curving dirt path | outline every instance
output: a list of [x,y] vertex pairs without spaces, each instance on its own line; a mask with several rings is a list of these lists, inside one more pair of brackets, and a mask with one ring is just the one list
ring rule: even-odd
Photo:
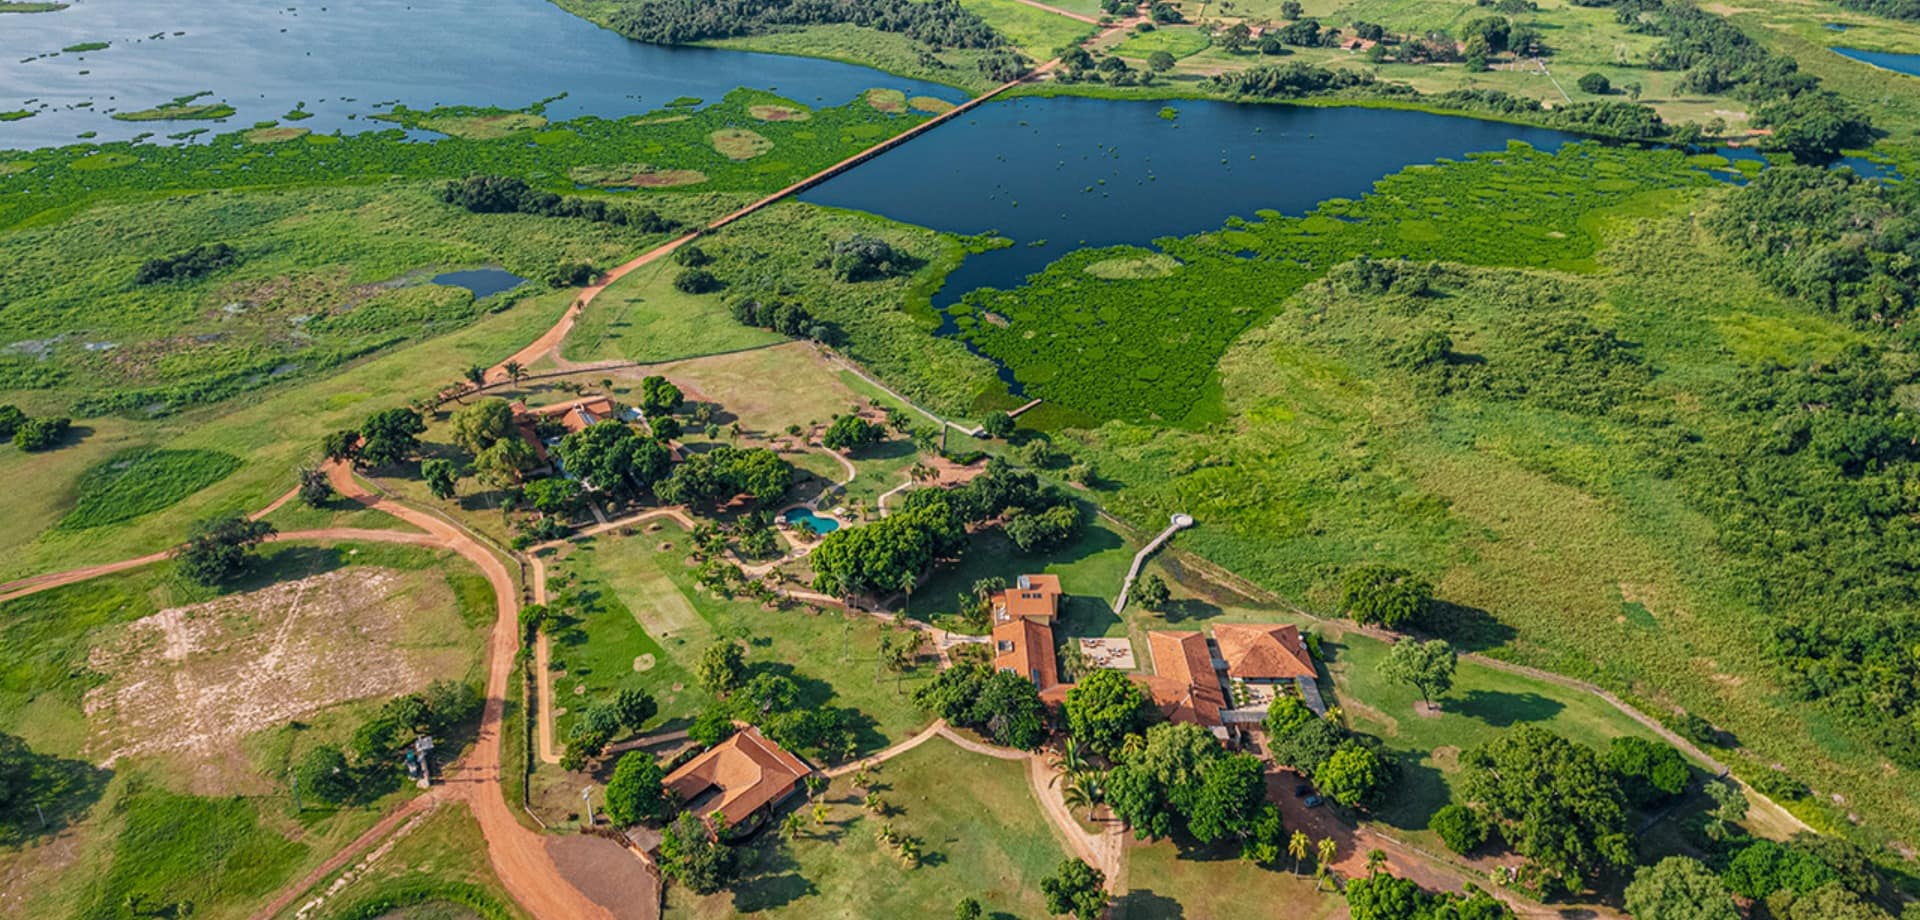
[[701,231],[697,230],[680,236],[602,274],[595,283],[582,289],[556,324],[530,343],[487,370],[485,380],[495,383],[508,380],[507,364],[516,363],[523,367],[531,366],[536,360],[551,353],[557,356],[558,348],[571,331],[579,316],[592,301],[609,286],[631,272],[668,255],[681,246],[695,239]]

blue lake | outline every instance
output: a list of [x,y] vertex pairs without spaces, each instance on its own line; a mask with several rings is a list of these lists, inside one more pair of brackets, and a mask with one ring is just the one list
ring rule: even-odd
[[432,284],[465,288],[471,292],[476,300],[481,299],[510,290],[524,283],[526,279],[500,268],[489,267],[440,274],[431,279]]
[[1163,103],[1059,97],[994,102],[801,195],[805,201],[877,213],[893,219],[957,233],[999,232],[1017,245],[968,257],[934,300],[941,307],[980,287],[1009,288],[1068,252],[1089,246],[1134,244],[1217,229],[1228,216],[1253,217],[1260,208],[1301,215],[1329,198],[1361,196],[1381,178],[1411,164],[1504,148],[1513,139],[1551,150],[1578,138],[1558,131],[1406,111],[1187,101],[1168,103],[1179,113],[1172,121],[1160,116]]
[[[613,116],[651,110],[684,95],[713,102],[740,85],[775,91],[806,104],[838,105],[877,85],[959,101],[966,95],[957,90],[826,60],[693,48],[672,48],[636,43],[571,15],[546,0],[356,0],[350,3],[265,3],[237,0],[167,3],[150,0],[79,0],[62,12],[5,15],[0,21],[0,111],[35,110],[35,117],[0,124],[0,149],[70,144],[81,132],[97,132],[99,140],[120,140],[151,131],[157,138],[198,128],[221,132],[280,118],[301,102],[314,117],[296,123],[320,133],[390,128],[390,123],[365,120],[378,103],[400,102],[419,110],[441,104],[523,106],[564,93],[546,112],[556,121],[586,114]],[[121,122],[108,118],[111,111],[136,111],[205,90],[239,110],[227,121]],[[103,51],[66,53],[61,48],[102,40],[112,45]]]
[[1848,58],[1888,70],[1910,75],[1920,76],[1920,54],[1901,54],[1835,47],[1834,52]]

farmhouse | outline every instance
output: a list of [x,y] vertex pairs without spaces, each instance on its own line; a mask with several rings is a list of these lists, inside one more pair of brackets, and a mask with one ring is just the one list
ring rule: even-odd
[[1059,616],[1063,594],[1058,577],[1049,575],[1021,575],[1014,586],[990,597],[994,667],[999,670],[1030,678],[1043,695],[1060,684],[1054,647],[1053,624]]
[[1318,691],[1314,661],[1296,627],[1282,624],[1222,624],[1214,627],[1212,640],[1199,631],[1154,631],[1147,633],[1153,673],[1140,679],[1153,700],[1170,721],[1187,721],[1207,727],[1223,740],[1241,727],[1260,724],[1272,700],[1281,693],[1296,692],[1315,713],[1326,711]]
[[719,811],[730,825],[738,825],[762,808],[779,802],[792,793],[813,769],[802,759],[780,747],[754,727],[743,725],[735,734],[672,772],[665,780],[665,786],[694,814],[705,816]]
[[518,400],[510,406],[513,423],[520,436],[532,449],[539,464],[544,467],[550,463],[548,445],[541,437],[540,430],[545,422],[556,422],[568,434],[583,430],[601,420],[620,417],[619,408],[608,396],[593,396],[531,409]]
[[1149,654],[1155,672],[1142,678],[1149,696],[1169,721],[1194,723],[1210,729],[1219,739],[1226,740],[1227,734],[1221,715],[1227,704],[1227,696],[1221,684],[1213,655],[1205,635],[1196,630],[1154,631],[1148,633]]

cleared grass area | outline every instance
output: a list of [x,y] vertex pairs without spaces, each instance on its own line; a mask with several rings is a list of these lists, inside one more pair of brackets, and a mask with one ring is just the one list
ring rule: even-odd
[[1176,916],[1210,918],[1214,920],[1252,920],[1282,916],[1295,920],[1320,920],[1347,916],[1345,900],[1340,894],[1321,890],[1313,876],[1250,865],[1233,852],[1183,851],[1168,841],[1148,845],[1130,844],[1126,850],[1128,893],[1116,899],[1113,916],[1122,920],[1156,920]]
[[1165,51],[1177,59],[1187,57],[1206,49],[1211,45],[1211,39],[1206,30],[1198,26],[1188,27],[1168,26],[1144,33],[1130,35],[1111,49],[1111,53],[1134,59],[1143,60],[1154,52]]
[[911,611],[914,618],[932,620],[947,628],[962,630],[955,616],[959,608],[956,598],[980,579],[999,577],[1011,584],[1019,574],[1058,574],[1066,597],[1062,626],[1056,630],[1056,638],[1065,641],[1067,637],[1125,635],[1123,624],[1111,613],[1111,603],[1141,542],[1106,520],[1098,519],[1089,524],[1080,540],[1058,551],[1043,555],[1025,555],[997,530],[974,534],[959,565],[938,567],[915,593]]
[[[932,53],[932,63],[924,56],[925,46],[903,35],[844,24],[833,24],[703,43],[707,46],[830,59],[872,67],[894,74],[944,84],[976,93],[994,85],[981,72],[977,63],[985,54],[977,50],[947,49]],[[585,4],[570,0],[560,6],[571,9]],[[841,100],[817,100],[835,105]]]
[[918,868],[905,869],[874,835],[882,820],[861,808],[863,793],[841,778],[821,795],[829,806],[826,824],[812,823],[792,842],[782,841],[773,829],[759,836],[747,853],[746,878],[731,891],[705,898],[692,897],[681,886],[669,886],[667,917],[718,918],[742,915],[843,918],[946,915],[961,896],[977,897],[990,916],[1038,917],[1047,915],[1038,884],[1068,855],[1050,827],[1031,791],[1024,762],[998,760],[964,751],[938,737],[874,770],[875,789],[894,812],[883,820],[919,841],[924,858]]
[[75,485],[74,507],[57,525],[64,530],[80,530],[117,523],[163,509],[223,479],[241,464],[238,457],[209,451],[172,451],[135,449],[121,453],[86,471]]
[[978,15],[1017,47],[1035,60],[1049,60],[1058,49],[1077,42],[1096,31],[1094,25],[1011,0],[959,0],[962,6]]
[[579,544],[549,563],[549,595],[568,592],[582,601],[580,611],[553,633],[553,666],[557,704],[572,711],[557,714],[557,732],[563,739],[572,716],[587,705],[608,700],[620,687],[637,686],[655,695],[664,723],[675,727],[713,702],[713,697],[691,677],[702,651],[716,641],[745,641],[748,665],[789,674],[800,686],[806,704],[851,707],[866,718],[855,734],[863,754],[903,739],[928,721],[908,700],[912,689],[931,675],[930,661],[902,677],[881,671],[877,650],[881,629],[872,618],[813,612],[805,606],[768,611],[749,601],[721,599],[697,587],[687,557],[691,544],[687,532],[672,522],[642,525],[632,536],[611,535]]
[[[396,920],[466,920],[488,916],[521,917],[525,916],[501,885],[491,867],[481,830],[467,808],[457,802],[432,809],[362,874],[337,891],[330,891],[318,916],[326,917],[349,913],[365,903],[377,900],[416,901],[379,916]],[[278,916],[292,920],[299,904]],[[328,891],[330,880],[317,885],[315,891]],[[484,914],[470,905],[483,905]]]
[[785,337],[769,331],[740,325],[728,313],[719,294],[693,295],[675,289],[671,281],[685,269],[664,258],[627,274],[600,294],[588,310],[583,313],[562,346],[562,355],[569,360],[588,361],[615,358],[645,363],[655,363],[771,345],[785,341]]

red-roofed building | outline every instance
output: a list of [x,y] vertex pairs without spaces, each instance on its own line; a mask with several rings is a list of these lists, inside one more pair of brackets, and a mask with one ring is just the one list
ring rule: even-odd
[[802,759],[784,750],[751,726],[744,726],[732,736],[673,771],[663,783],[680,800],[685,809],[704,818],[718,810],[730,825],[738,825],[763,807],[774,804],[790,795],[813,769]]
[[1213,634],[1229,676],[1236,679],[1269,681],[1290,680],[1301,678],[1313,679],[1316,673],[1312,658],[1296,627],[1292,625],[1260,624],[1220,624],[1213,627]]
[[1227,706],[1227,696],[1221,684],[1210,647],[1204,633],[1189,631],[1153,631],[1148,633],[1148,645],[1154,673],[1141,680],[1154,703],[1170,721],[1195,723],[1213,730],[1217,736],[1225,737],[1221,713]]
[[1058,618],[1063,595],[1058,577],[1047,575],[1021,575],[1015,585],[990,597],[994,669],[1020,675],[1033,681],[1038,689],[1044,692],[1060,685],[1051,624]]

